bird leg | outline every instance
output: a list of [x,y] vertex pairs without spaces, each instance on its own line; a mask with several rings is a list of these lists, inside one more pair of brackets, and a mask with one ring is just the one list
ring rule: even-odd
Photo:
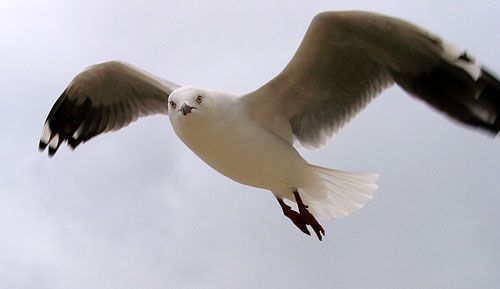
[[308,235],[311,235],[306,225],[310,225],[313,229],[317,236],[320,241],[325,234],[324,230],[314,216],[307,210],[308,206],[303,203],[299,194],[297,190],[294,190],[293,193],[295,197],[296,201],[298,205],[299,212],[294,211],[290,206],[286,205],[283,199],[277,198],[285,216],[289,218],[301,231]]
[[299,194],[297,190],[294,190],[293,193],[295,198],[298,205],[299,212],[305,222],[312,227],[320,241],[322,240],[322,234],[324,237],[325,233],[325,232],[323,228],[319,223],[315,217],[307,210],[308,206],[303,203]]
[[301,231],[308,235],[310,235],[310,233],[308,229],[307,228],[307,223],[301,215],[297,212],[293,210],[292,210],[290,206],[286,205],[282,199],[278,198],[278,201],[283,211],[284,215],[290,219]]

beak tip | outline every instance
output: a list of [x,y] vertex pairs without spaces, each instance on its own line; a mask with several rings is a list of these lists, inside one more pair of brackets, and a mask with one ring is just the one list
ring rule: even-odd
[[186,114],[191,113],[192,109],[194,109],[194,107],[192,107],[184,103],[183,105],[182,103],[181,110],[180,110],[183,114],[184,115],[188,115]]

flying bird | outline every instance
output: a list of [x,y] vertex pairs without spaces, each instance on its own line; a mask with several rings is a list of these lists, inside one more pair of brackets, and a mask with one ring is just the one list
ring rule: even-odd
[[75,77],[54,104],[45,121],[39,147],[42,152],[48,146],[48,155],[53,156],[64,141],[73,149],[101,133],[120,129],[140,117],[160,113],[167,115],[176,134],[196,155],[218,172],[239,183],[272,191],[284,214],[303,232],[310,235],[309,226],[320,240],[326,233],[317,218],[341,218],[361,208],[371,199],[376,188],[377,174],[342,171],[316,166],[307,162],[295,149],[294,142],[309,148],[319,148],[376,96],[396,83],[409,94],[425,102],[458,123],[475,128],[496,136],[500,129],[500,82],[467,52],[456,49],[440,38],[404,20],[368,12],[344,11],[340,12],[323,12],[314,17],[296,53],[281,73],[255,91],[240,96],[193,86],[183,86],[162,79],[124,62],[110,61],[89,67]]

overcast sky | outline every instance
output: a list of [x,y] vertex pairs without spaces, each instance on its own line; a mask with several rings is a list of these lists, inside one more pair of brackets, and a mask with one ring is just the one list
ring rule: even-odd
[[500,274],[500,141],[458,126],[396,88],[386,91],[321,150],[300,152],[312,163],[338,169],[379,172],[381,176],[375,198],[362,210],[342,220],[323,222],[327,235],[323,242],[301,233],[282,213],[271,192],[243,186],[221,176],[197,158],[176,138],[165,115],[142,119],[124,129],[97,137],[72,152],[64,146],[52,160],[36,151],[42,126],[49,109],[73,76],[89,65],[112,59],[122,59],[169,80],[241,94],[257,88],[278,73],[292,56],[314,14],[327,10],[363,9],[402,17],[427,28],[460,47],[466,48],[490,69],[500,74],[499,1],[272,1],[168,1],[0,1],[0,132],[0,288],[20,289],[153,288],[499,288]]

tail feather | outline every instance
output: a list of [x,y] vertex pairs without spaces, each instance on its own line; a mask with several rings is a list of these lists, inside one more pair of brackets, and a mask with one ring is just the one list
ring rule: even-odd
[[[319,175],[323,177],[323,180],[335,186],[339,187],[348,191],[354,191],[358,190],[362,191],[369,187],[370,187],[376,190],[378,186],[374,183],[376,179],[369,181],[365,183],[364,180],[357,180],[354,178],[349,179],[348,177],[338,177],[331,175],[325,175],[321,173]],[[370,194],[356,193],[356,195],[360,195],[370,197]]]
[[309,206],[309,210],[315,217],[329,219],[333,218],[338,219],[342,218],[364,207],[365,204],[373,198],[373,194],[378,188],[375,182],[378,180],[378,174],[369,173],[351,172],[329,169],[313,165],[309,165],[309,169],[318,180],[318,183],[313,187],[308,187],[300,188],[299,191],[304,200]]
[[329,183],[327,183],[327,187],[332,191],[339,191],[339,193],[341,193],[345,195],[344,199],[347,199],[356,204],[360,203],[362,204],[367,202],[373,198],[373,196],[368,193],[366,193],[359,189],[354,187],[350,187],[343,186],[340,184],[336,184],[328,180],[324,180]]

